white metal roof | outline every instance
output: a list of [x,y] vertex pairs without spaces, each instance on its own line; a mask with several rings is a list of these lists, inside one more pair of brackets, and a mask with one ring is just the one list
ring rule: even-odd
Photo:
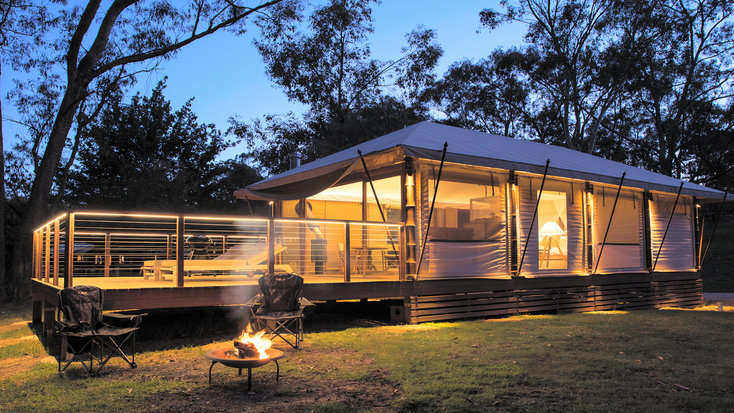
[[[290,182],[298,174],[315,169],[358,158],[357,150],[361,150],[364,155],[400,146],[431,151],[442,151],[444,142],[448,143],[447,153],[474,159],[486,158],[488,164],[496,160],[504,165],[512,164],[514,169],[536,172],[545,165],[546,159],[550,159],[550,168],[549,175],[576,177],[583,176],[590,180],[600,180],[608,182],[617,182],[622,173],[626,172],[625,185],[636,186],[648,189],[666,190],[675,192],[680,184],[680,180],[664,175],[563,147],[501,136],[445,125],[429,121],[424,121],[305,164],[297,168],[270,177],[249,187],[257,188],[265,184],[269,186],[286,177],[291,177]],[[687,182],[684,185],[684,193],[707,197],[721,196],[724,192]]]

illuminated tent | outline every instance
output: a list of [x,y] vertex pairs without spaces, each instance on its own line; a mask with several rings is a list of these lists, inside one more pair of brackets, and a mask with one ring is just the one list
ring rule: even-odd
[[[364,155],[367,168],[380,178],[405,176],[405,158],[409,159],[415,172],[416,200],[416,238],[418,246],[425,235],[438,162],[447,143],[446,168],[440,180],[435,210],[427,240],[427,271],[420,272],[423,278],[510,274],[523,254],[522,275],[561,275],[590,273],[594,268],[599,272],[642,272],[650,269],[651,254],[657,270],[695,271],[695,202],[722,198],[721,191],[694,184],[663,175],[562,147],[500,136],[424,121],[270,177],[234,193],[241,198],[279,201],[281,216],[305,216],[319,218],[354,219],[354,215],[340,217],[338,212],[348,210],[342,206],[320,214],[304,212],[297,201],[312,199],[324,203],[324,211],[341,196],[351,198],[340,186],[352,184],[357,205],[366,210],[374,199],[364,183],[366,179],[358,151]],[[535,213],[546,161],[550,161],[544,190]],[[384,189],[384,197],[400,201],[400,189]],[[614,201],[623,172],[626,178],[615,209]],[[663,248],[659,247],[668,226]],[[316,210],[308,203],[309,211]]]

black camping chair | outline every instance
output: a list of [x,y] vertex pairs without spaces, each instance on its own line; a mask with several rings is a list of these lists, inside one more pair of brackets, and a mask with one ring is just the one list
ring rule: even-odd
[[301,297],[303,286],[303,278],[295,274],[271,274],[261,277],[258,281],[261,293],[248,302],[251,312],[251,321],[258,327],[265,330],[272,338],[278,337],[295,349],[301,349],[303,338],[303,320],[305,307],[313,304],[305,298]]
[[[61,290],[58,295],[60,312],[56,323],[56,331],[61,340],[61,344],[57,358],[59,374],[63,373],[73,362],[77,361],[81,363],[90,375],[94,374],[94,359],[98,362],[97,371],[101,370],[112,357],[120,357],[132,368],[136,368],[135,357],[135,336],[144,315],[127,315],[116,313],[102,313],[103,305],[103,294],[100,288],[92,286],[76,286]],[[128,344],[131,351],[131,357],[122,349]],[[73,355],[69,360],[68,354]]]

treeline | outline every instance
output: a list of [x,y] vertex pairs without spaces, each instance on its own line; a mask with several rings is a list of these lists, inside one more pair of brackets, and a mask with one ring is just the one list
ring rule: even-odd
[[[455,62],[445,73],[436,73],[443,49],[436,32],[422,26],[405,35],[400,55],[384,60],[374,58],[370,47],[375,0],[319,0],[315,4],[292,0],[248,2],[205,0],[175,6],[167,2],[122,0],[78,2],[53,1],[43,6],[14,1],[1,3],[0,62],[26,75],[1,84],[20,117],[10,120],[22,126],[14,147],[4,153],[0,229],[0,279],[5,297],[20,297],[27,272],[30,229],[55,211],[75,207],[250,212],[232,197],[233,190],[288,168],[289,155],[298,151],[306,162],[427,118],[496,134],[560,145],[722,189],[734,189],[734,106],[732,82],[734,35],[734,1],[697,0],[634,2],[605,0],[511,1],[478,14],[476,27],[489,38],[496,27],[510,23],[524,27],[522,46],[494,50],[484,58]],[[226,131],[198,119],[189,102],[176,109],[165,99],[165,81],[149,93],[125,97],[139,76],[156,69],[162,59],[174,58],[177,50],[218,31],[251,32],[272,83],[291,100],[306,105],[305,113],[276,113],[253,119],[242,113],[232,117]],[[232,159],[223,159],[227,149],[243,141],[248,150]]]

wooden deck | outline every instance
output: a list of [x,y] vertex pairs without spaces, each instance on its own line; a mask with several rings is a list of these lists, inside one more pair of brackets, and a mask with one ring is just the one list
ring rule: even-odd
[[[310,277],[305,280],[304,296],[317,301],[367,299],[403,299],[409,322],[418,322],[548,311],[585,311],[624,308],[651,308],[667,305],[693,306],[702,303],[702,286],[699,274],[695,272],[648,273],[536,278],[472,278],[408,281],[394,281],[375,278],[354,280],[347,283],[330,276]],[[172,282],[144,280],[138,277],[76,277],[75,284],[97,285],[104,290],[105,310],[144,310],[242,305],[259,292],[255,279],[187,279],[184,287],[176,287]],[[62,288],[39,280],[33,279],[32,286],[35,313],[40,313],[43,308],[55,310],[58,291]]]

